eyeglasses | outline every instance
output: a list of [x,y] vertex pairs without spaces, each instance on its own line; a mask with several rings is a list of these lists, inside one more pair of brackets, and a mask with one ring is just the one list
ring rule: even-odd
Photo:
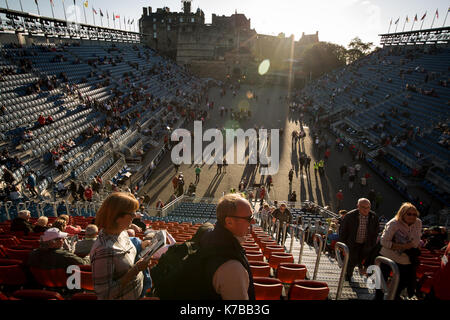
[[229,217],[241,219],[245,220],[250,223],[254,220],[254,216],[253,214],[250,216],[245,217],[235,216],[227,216]]

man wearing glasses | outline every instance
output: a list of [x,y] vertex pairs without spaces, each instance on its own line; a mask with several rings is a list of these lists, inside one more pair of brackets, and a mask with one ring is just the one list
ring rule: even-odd
[[205,288],[208,292],[208,297],[212,299],[235,300],[254,300],[254,292],[252,280],[252,276],[247,258],[241,244],[245,240],[245,236],[250,232],[250,226],[255,223],[252,208],[247,200],[243,198],[238,194],[227,194],[219,200],[216,211],[217,222],[213,231],[207,233],[201,238],[200,245],[201,249],[205,255],[205,279],[210,283],[205,283]]
[[354,267],[358,265],[361,274],[364,274],[364,269],[362,264],[363,260],[367,259],[372,250],[376,245],[379,228],[379,221],[374,211],[371,211],[371,204],[369,200],[365,198],[359,198],[357,205],[357,209],[352,210],[346,214],[343,220],[341,232],[339,236],[339,241],[345,243],[348,247],[350,251],[346,277],[345,279],[350,282],[353,274]]
[[282,238],[283,223],[285,222],[287,226],[287,230],[289,230],[289,225],[291,224],[292,220],[292,215],[290,211],[286,208],[286,204],[282,203],[278,209],[274,210],[272,214],[274,224],[278,219],[280,222],[280,224],[277,236],[278,241],[279,245],[280,243],[284,246],[285,238],[283,240]]

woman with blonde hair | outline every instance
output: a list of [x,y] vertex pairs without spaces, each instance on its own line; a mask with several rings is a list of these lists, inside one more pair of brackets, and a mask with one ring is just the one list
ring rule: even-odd
[[37,220],[35,225],[33,227],[33,232],[37,233],[41,233],[46,231],[49,228],[48,223],[48,217],[44,216],[40,216]]
[[139,203],[131,193],[117,192],[107,197],[102,204],[96,215],[95,221],[100,231],[98,237],[91,250],[90,256],[93,274],[94,289],[98,299],[119,299],[132,300],[140,298],[143,289],[143,282],[144,278],[143,271],[149,266],[149,259],[141,259],[134,263],[137,253],[135,246],[131,242],[127,232],[139,207]]
[[[381,246],[380,254],[396,262],[400,275],[400,279],[396,294],[396,299],[399,299],[401,291],[406,287],[408,290],[408,295],[413,296],[415,289],[415,278],[417,263],[417,258],[420,253],[418,247],[421,239],[422,227],[422,221],[418,219],[419,213],[416,207],[408,201],[402,204],[397,213],[385,226],[380,239]],[[381,266],[385,280],[390,272],[388,267],[383,264]],[[381,290],[377,290],[377,298],[380,299],[383,297]]]

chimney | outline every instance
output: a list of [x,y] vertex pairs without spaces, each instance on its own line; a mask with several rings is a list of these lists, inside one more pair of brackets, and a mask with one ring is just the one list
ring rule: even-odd
[[148,16],[148,12],[146,7],[143,7],[143,15],[144,17]]
[[149,16],[152,12],[152,7],[148,7],[148,14]]

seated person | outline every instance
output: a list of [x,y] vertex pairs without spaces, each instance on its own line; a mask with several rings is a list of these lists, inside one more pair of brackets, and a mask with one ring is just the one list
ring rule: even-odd
[[135,214],[135,218],[132,220],[132,224],[133,224],[139,227],[142,231],[142,232],[146,232],[145,231],[147,227],[145,223],[141,220],[143,216],[140,212],[136,212]]
[[40,216],[36,222],[36,223],[33,228],[33,232],[36,233],[40,233],[44,232],[51,227],[48,226],[48,218],[45,216]]
[[90,263],[89,256],[85,258],[81,258],[70,252],[63,249],[64,239],[69,235],[56,228],[49,228],[41,237],[40,247],[31,252],[28,259],[28,266],[41,269],[57,269],[62,268],[66,269],[68,266],[75,265],[85,265]]
[[24,235],[28,235],[28,233],[33,232],[33,227],[29,220],[31,216],[31,214],[29,210],[22,210],[18,212],[18,216],[14,219],[13,220],[10,227],[10,231],[13,232],[24,232]]
[[97,238],[98,232],[98,227],[94,224],[89,224],[86,228],[85,232],[85,236],[83,240],[77,241],[76,245],[75,246],[75,251],[74,253],[78,256],[83,258],[89,254],[92,247]]

